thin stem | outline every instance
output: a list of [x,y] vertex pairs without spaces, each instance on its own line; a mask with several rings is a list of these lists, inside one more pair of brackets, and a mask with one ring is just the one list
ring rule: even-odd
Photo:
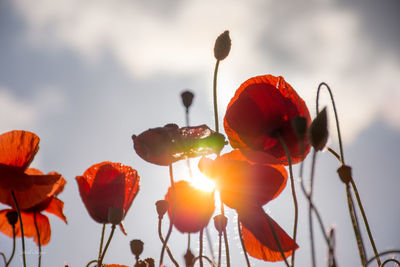
[[189,126],[189,108],[186,108],[185,113],[186,126]]
[[190,250],[191,240],[191,236],[189,232],[187,236],[188,236],[188,238],[187,241],[188,239],[187,246],[187,250]]
[[226,256],[227,263],[227,267],[230,267],[230,258],[229,245],[228,243],[227,232],[225,228],[223,231],[224,240],[225,244]]
[[[294,220],[293,239],[295,243],[296,241],[297,230],[298,218],[298,204],[295,189],[293,174],[292,167],[292,163],[290,153],[286,144],[282,137],[278,134],[278,138],[283,147],[287,157],[288,161],[289,172],[291,184],[291,188],[294,206]],[[291,262],[292,266],[294,266],[295,254],[295,250],[293,250],[292,255]]]
[[316,157],[317,153],[316,150],[313,150],[312,159],[311,169],[310,182],[309,201],[309,221],[310,241],[311,246],[312,262],[312,266],[316,267],[315,251],[314,240],[313,229],[312,210],[312,199],[314,182],[315,168]]
[[212,242],[211,238],[210,233],[207,225],[206,228],[205,226],[207,240],[211,256],[212,256],[212,261],[215,262],[215,257],[213,248],[212,243]]
[[[394,253],[400,254],[400,250],[389,250],[385,251],[381,252],[380,251],[379,256],[383,256],[389,254],[396,254]],[[373,257],[371,258],[367,261],[367,265],[368,265],[373,262],[376,258],[377,257]]]
[[38,240],[39,255],[38,256],[38,267],[42,266],[41,265],[41,247],[40,234],[39,229],[37,223],[37,217],[36,219],[37,214],[38,213],[34,212],[34,223],[35,227]]
[[369,239],[375,255],[375,256],[379,267],[381,264],[381,263],[377,249],[373,238],[372,235],[369,225],[360,197],[355,183],[353,179],[353,177],[350,181],[356,197],[358,205],[360,209],[364,222],[368,235]]
[[222,233],[219,233],[219,241],[218,256],[218,267],[222,266],[221,265],[221,258],[222,242]]
[[98,262],[98,266],[101,267],[102,265],[103,260],[110,243],[112,239],[114,232],[116,228],[116,226],[114,223],[112,226],[110,235],[105,246],[104,250],[100,259]]
[[171,207],[171,211],[170,222],[167,234],[162,247],[160,258],[160,266],[162,266],[163,260],[168,241],[172,232],[172,229],[174,217],[174,212],[175,214],[173,202],[175,201],[175,190],[174,181],[172,164],[169,164],[169,168],[170,180],[172,191],[172,196],[171,200],[172,206],[170,203]]
[[[158,231],[159,237],[162,243],[164,244],[165,241],[162,235],[162,229],[161,231],[162,222],[162,218],[159,218],[158,225]],[[173,256],[168,246],[166,246],[167,254],[168,252],[169,257],[174,264],[178,267],[179,265]],[[190,244],[190,241],[189,242]],[[189,251],[189,248],[188,249]]]
[[317,92],[316,105],[316,111],[318,116],[319,110],[319,97],[320,89],[324,86],[326,87],[330,95],[331,101],[333,107],[335,118],[337,131],[339,144],[341,160],[344,165],[344,154],[341,135],[339,124],[339,121],[335,103],[334,98],[332,92],[330,88],[326,83],[323,82],[319,84]]
[[273,236],[278,247],[280,253],[287,267],[291,267],[290,266],[287,260],[282,247],[279,239],[278,238],[277,234],[274,227],[273,226],[266,214],[264,215],[273,234]]
[[97,263],[99,261],[97,260],[93,260],[89,262],[87,262],[89,263],[85,266],[88,267],[93,263]]
[[100,245],[99,250],[98,257],[98,261],[99,263],[102,253],[103,247],[104,237],[106,224],[104,223],[103,223],[101,235]]
[[215,126],[216,132],[219,133],[219,128],[218,115],[217,96],[217,77],[220,60],[217,60],[216,63],[214,71],[213,86],[213,98],[214,110]]
[[346,184],[346,192],[347,196],[348,204],[349,211],[352,222],[353,227],[357,242],[358,250],[359,248],[359,253],[362,265],[362,266],[366,266],[366,260],[362,245],[361,237],[359,233],[359,229],[357,226],[355,219],[352,201],[351,195],[350,188],[348,184]]
[[3,260],[6,267],[8,266],[6,257],[4,253],[0,251],[0,254]]
[[23,224],[21,215],[18,203],[13,190],[11,190],[12,197],[17,211],[19,220],[21,233],[22,249],[23,263],[24,267],[26,267],[25,247],[25,240],[24,235]]
[[237,220],[238,226],[237,224],[240,239],[242,247],[245,257],[247,265],[249,267],[251,266],[250,263],[247,253],[247,251],[245,247],[244,240],[243,240],[241,228],[239,218]]
[[351,202],[354,213],[354,217],[357,227],[358,230],[359,228],[359,232],[361,244],[365,257],[366,259],[367,257],[367,256],[363,239],[361,231],[361,229],[358,218],[354,201],[352,194],[350,194]]
[[201,228],[199,237],[199,241],[200,245],[199,243],[200,248],[199,251],[199,255],[200,267],[203,267],[203,256],[202,258],[203,250],[203,228],[202,230]]
[[16,238],[15,225],[12,225],[13,239],[13,246],[11,255],[8,261],[6,263],[6,259],[3,253],[2,254],[4,258],[5,264],[6,264],[5,266],[7,267],[11,262],[13,258],[15,253],[16,243]]
[[397,266],[400,266],[400,262],[398,260],[394,259],[389,259],[385,260],[382,264],[381,267],[384,267],[385,264],[391,262],[393,262],[397,264]]
[[203,258],[207,260],[210,264],[212,267],[213,267],[215,266],[212,260],[206,256],[204,255],[200,256],[202,257],[198,256],[193,259],[193,265],[191,266],[194,266],[195,262],[201,258]]

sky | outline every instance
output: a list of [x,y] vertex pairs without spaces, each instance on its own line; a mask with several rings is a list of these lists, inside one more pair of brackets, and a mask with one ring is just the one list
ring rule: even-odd
[[[80,198],[75,178],[93,164],[107,160],[133,166],[141,177],[141,189],[125,219],[128,237],[118,231],[104,260],[109,263],[133,264],[135,258],[130,254],[128,243],[130,239],[142,239],[145,243],[144,257],[158,257],[161,245],[156,232],[157,220],[154,203],[165,196],[168,186],[168,168],[150,164],[138,157],[133,150],[131,135],[172,122],[182,126],[185,122],[184,111],[179,95],[187,87],[195,93],[190,120],[193,125],[206,124],[214,128],[212,103],[213,48],[215,37],[229,29],[232,41],[231,54],[221,63],[218,81],[219,113],[222,120],[227,104],[240,84],[251,77],[264,74],[282,75],[306,102],[313,117],[315,113],[315,97],[318,84],[323,81],[328,83],[334,91],[344,140],[346,161],[352,166],[379,250],[399,248],[398,229],[400,222],[397,193],[400,183],[396,168],[399,160],[400,136],[400,23],[397,17],[400,9],[398,0],[352,0],[246,1],[232,0],[210,1],[151,0],[147,1],[6,0],[0,3],[0,132],[21,129],[32,131],[41,138],[40,149],[31,166],[46,172],[59,171],[68,183],[60,197],[64,202],[68,225],[49,214],[53,232],[50,244],[44,247],[43,266],[61,266],[65,263],[80,267],[96,257],[101,227],[89,217]],[[344,187],[336,175],[338,164],[328,153],[321,153],[318,158],[315,201],[323,216],[325,224],[337,230],[337,256],[341,266],[358,266],[359,262],[348,214]],[[294,211],[287,187],[278,198],[265,206],[266,210],[287,232],[291,232]],[[308,266],[310,261],[306,209],[306,201],[301,198],[299,248],[296,258],[298,266]],[[236,231],[234,212],[228,209],[230,244],[234,266],[245,265]],[[337,148],[332,109],[325,91],[321,97],[321,105],[327,105],[331,129],[330,146]],[[186,238],[174,230],[171,240],[178,258],[185,250]],[[317,230],[318,264],[323,266],[327,251]],[[9,254],[12,240],[0,235],[0,250]],[[35,245],[30,239],[27,244],[31,253],[28,257],[32,265],[36,264]],[[186,165],[176,164],[177,179],[187,177]],[[253,259],[252,266],[264,266],[263,262]],[[210,223],[210,229],[216,246],[215,231]],[[369,257],[373,253],[367,245]],[[20,266],[16,259],[13,266]],[[193,241],[193,248],[199,245]]]

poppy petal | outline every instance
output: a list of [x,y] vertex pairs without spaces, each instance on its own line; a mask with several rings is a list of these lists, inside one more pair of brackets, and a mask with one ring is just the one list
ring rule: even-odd
[[128,267],[130,266],[115,264],[108,264],[103,267]]
[[[51,229],[50,225],[49,220],[46,216],[40,213],[36,213],[36,221],[40,236],[41,245],[44,246],[50,242],[51,234]],[[25,237],[29,237],[33,238],[35,243],[38,245],[38,240],[37,233],[34,220],[34,213],[21,212],[21,216],[23,224],[24,234]],[[8,223],[6,216],[7,212],[12,210],[10,209],[0,211],[0,231],[10,237],[12,237],[12,227]],[[15,225],[15,229],[16,237],[21,237],[20,224],[18,221]]]
[[0,135],[0,163],[6,165],[19,168],[24,171],[29,165],[33,159],[39,148],[39,137],[33,133],[26,131],[15,130]]
[[241,223],[242,235],[247,252],[253,257],[267,261],[282,261],[283,259],[280,252],[272,231],[270,225],[272,226],[280,243],[285,256],[286,257],[290,256],[294,250],[298,248],[298,246],[274,220],[264,212],[264,210],[258,204],[253,206],[249,206],[247,210],[238,211],[239,220]]
[[66,223],[67,223],[67,219],[63,212],[64,202],[59,199],[55,197],[53,197],[50,202],[46,209],[43,211],[45,211],[52,214],[56,216]]
[[301,150],[300,143],[294,130],[292,124],[292,120],[299,116],[307,118],[306,119],[309,126],[311,122],[310,114],[304,101],[300,98],[296,92],[281,76],[277,77],[270,75],[253,77],[249,79],[241,85],[228,105],[224,121],[224,127],[233,148],[249,148],[255,150],[264,151],[270,153],[286,165],[288,164],[286,154],[280,141],[278,135],[284,140],[289,149],[293,164],[299,162],[309,153],[310,145],[306,136],[302,141],[304,145],[304,156]]

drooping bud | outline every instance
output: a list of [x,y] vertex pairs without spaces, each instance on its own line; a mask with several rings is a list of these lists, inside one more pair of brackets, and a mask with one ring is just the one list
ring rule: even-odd
[[351,181],[352,177],[351,167],[346,165],[341,165],[343,166],[339,167],[337,171],[340,178],[345,184],[347,184]]
[[190,91],[187,90],[183,92],[182,91],[181,96],[183,104],[187,110],[188,108],[189,110],[190,105],[191,106],[194,96],[194,94]]
[[325,108],[320,112],[319,112],[317,116],[313,121],[310,127],[309,131],[310,141],[315,150],[320,151],[325,147],[328,139],[327,119],[327,115],[326,108]]
[[296,116],[298,117],[293,118],[292,123],[293,128],[298,136],[300,138],[298,139],[303,139],[304,135],[306,134],[307,128],[307,120],[306,118],[301,116]]
[[169,202],[165,200],[159,200],[155,203],[157,211],[157,212],[159,216],[159,219],[162,219],[165,213],[168,211],[169,207]]
[[188,249],[184,256],[185,262],[185,266],[187,267],[191,267],[193,266],[193,262],[195,257],[191,251],[192,250]]
[[116,207],[110,207],[108,210],[108,222],[109,222],[114,225],[120,224],[122,220],[124,215],[124,211],[122,208]]
[[230,51],[231,47],[231,40],[229,35],[229,31],[225,31],[225,32],[218,36],[218,37],[216,40],[214,48],[214,55],[217,60],[221,60],[225,59],[228,55]]
[[16,211],[13,210],[8,212],[7,211],[6,215],[8,222],[11,226],[13,226],[17,223],[18,219],[18,213]]
[[214,225],[217,230],[219,233],[220,235],[226,228],[228,219],[227,218],[227,217],[221,214],[214,216]]
[[140,254],[143,252],[143,248],[144,244],[141,240],[136,239],[132,239],[130,243],[131,252],[135,255],[136,259],[139,259]]

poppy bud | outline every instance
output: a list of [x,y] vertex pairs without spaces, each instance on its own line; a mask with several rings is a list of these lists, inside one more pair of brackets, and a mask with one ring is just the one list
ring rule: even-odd
[[143,247],[144,243],[140,240],[136,239],[132,240],[131,240],[130,244],[131,252],[135,255],[136,259],[138,259],[140,255],[143,251]]
[[165,200],[160,200],[158,201],[157,201],[155,205],[156,205],[157,212],[159,216],[159,219],[162,219],[164,215],[168,210],[169,206],[169,202]]
[[319,112],[316,118],[312,122],[309,130],[310,138],[311,145],[313,146],[315,150],[322,150],[326,145],[328,138],[327,119],[327,115],[326,108],[325,108],[320,112]]
[[187,90],[183,92],[182,91],[181,96],[183,104],[187,110],[190,106],[191,106],[193,98],[194,98],[194,94],[190,91]]
[[304,136],[307,130],[307,120],[305,117],[301,116],[296,116],[298,117],[293,118],[292,123],[294,129],[300,140],[301,139],[304,137]]
[[155,267],[155,262],[153,258],[147,258],[143,261],[148,265],[145,266],[150,267]]
[[18,213],[16,211],[13,210],[8,212],[7,211],[6,215],[8,222],[11,226],[13,226],[17,223],[18,219]]
[[348,184],[351,180],[352,178],[351,167],[346,165],[342,165],[337,171],[340,178],[345,184]]
[[220,235],[226,228],[228,219],[227,218],[227,217],[221,214],[220,214],[214,217],[214,225],[217,230],[219,233]]
[[124,211],[122,208],[114,207],[110,207],[108,210],[108,222],[114,225],[120,224],[122,220],[124,215]]
[[225,31],[225,32],[218,36],[218,37],[216,40],[214,48],[214,55],[217,60],[221,60],[225,59],[228,55],[230,51],[231,47],[231,40],[229,35],[229,31]]
[[185,262],[185,266],[187,267],[191,267],[193,266],[193,262],[195,257],[191,251],[192,250],[188,249],[184,256]]

